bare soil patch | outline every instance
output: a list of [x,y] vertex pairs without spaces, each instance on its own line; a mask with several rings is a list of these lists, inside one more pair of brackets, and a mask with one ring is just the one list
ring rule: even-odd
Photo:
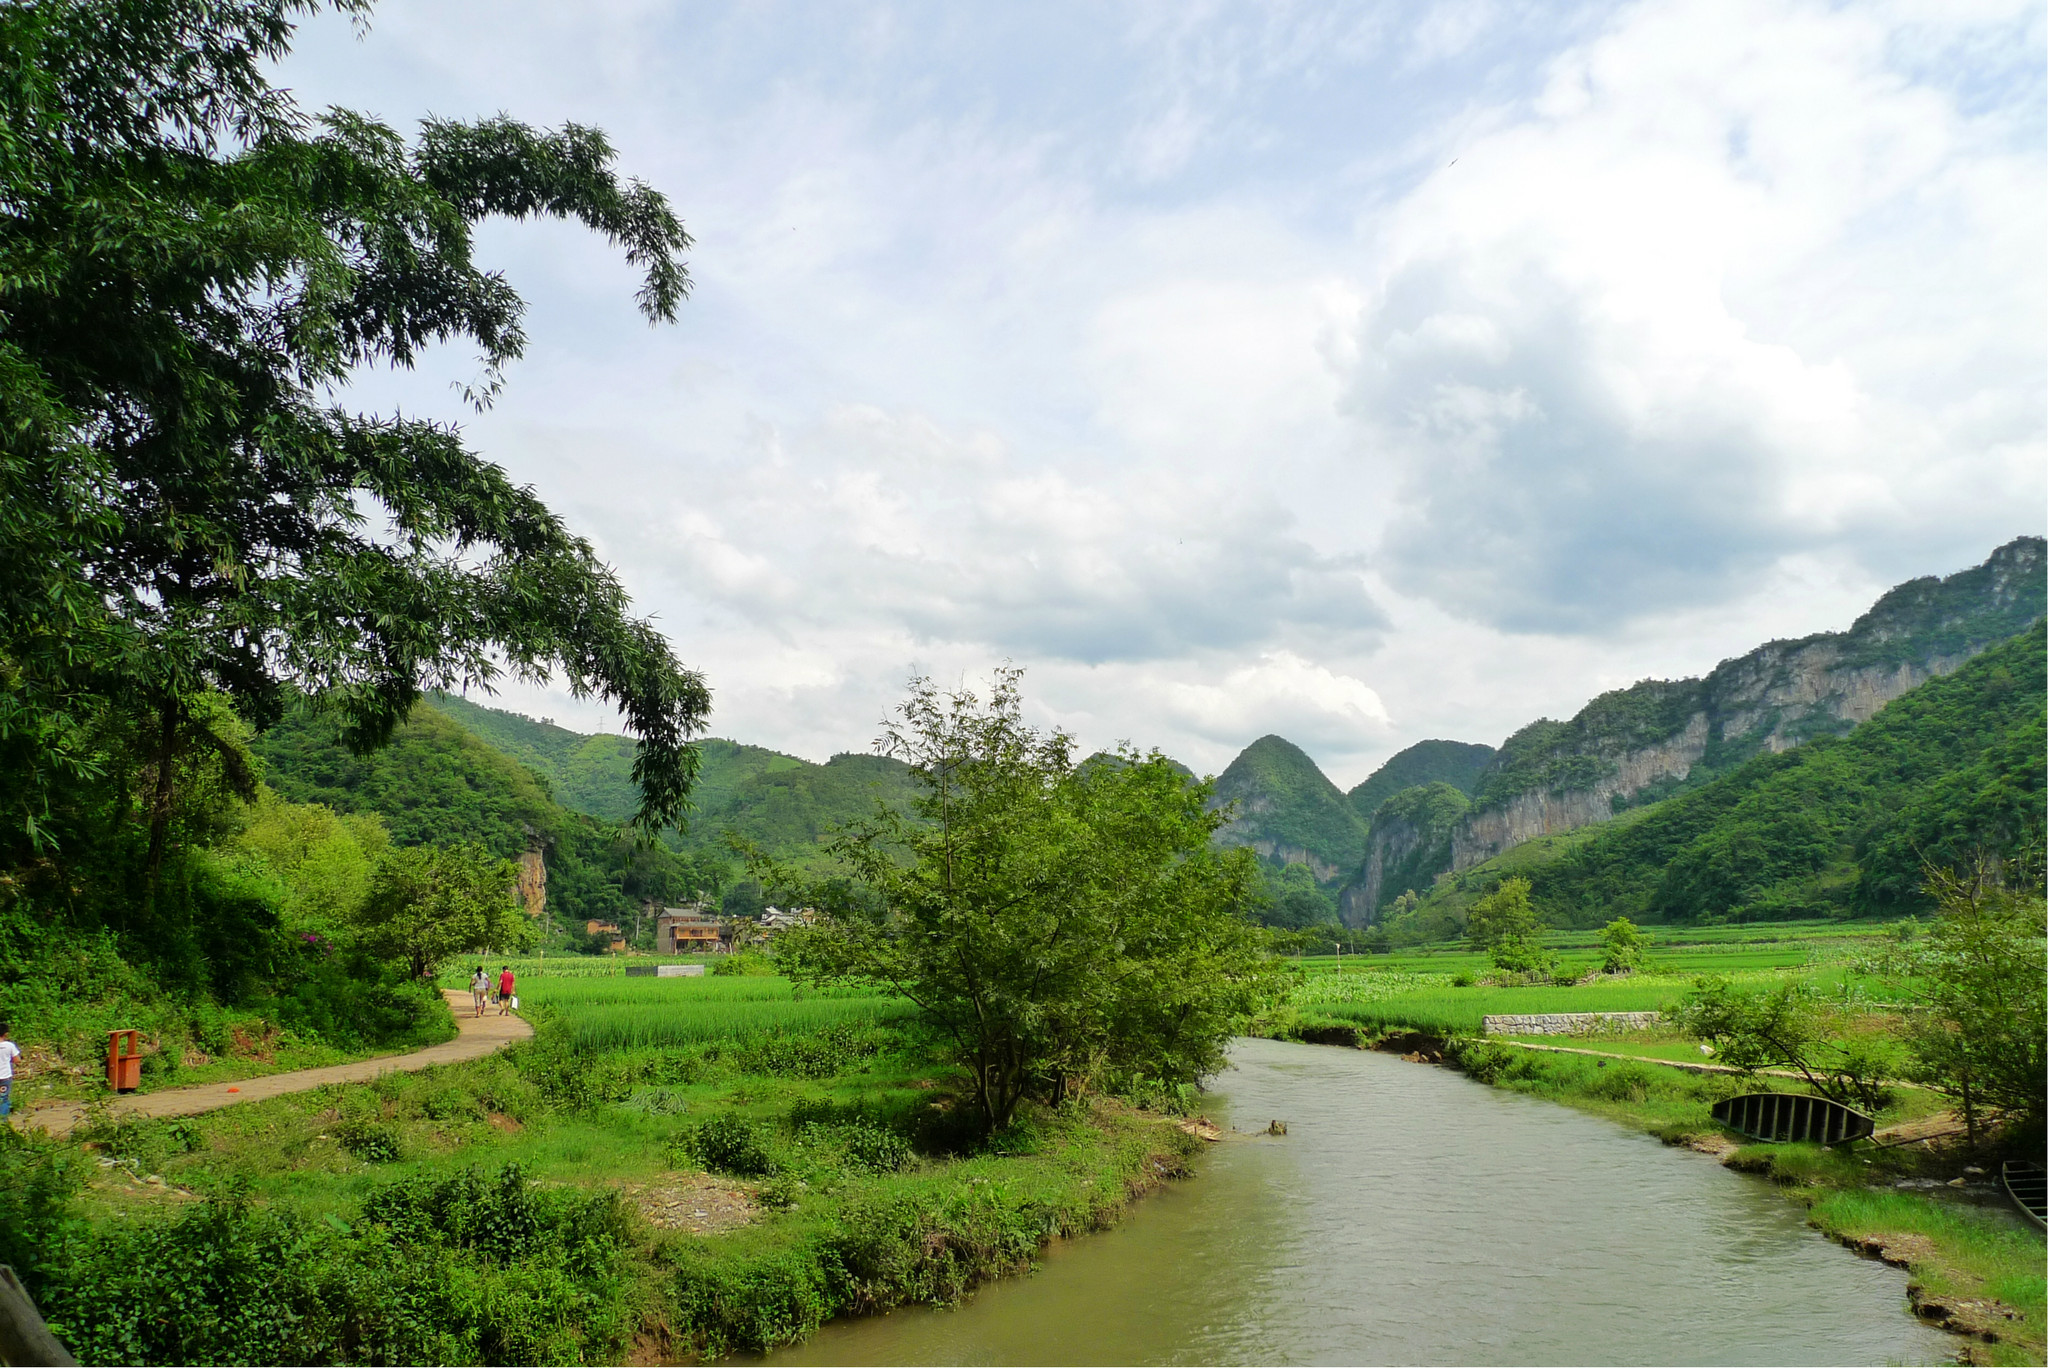
[[686,1231],[693,1234],[714,1234],[749,1224],[758,1218],[759,1210],[753,1191],[747,1186],[707,1174],[677,1175],[657,1184],[621,1184],[621,1193],[658,1229]]

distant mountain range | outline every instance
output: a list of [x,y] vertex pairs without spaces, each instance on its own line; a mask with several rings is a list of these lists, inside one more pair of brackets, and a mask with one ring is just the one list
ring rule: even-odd
[[[1846,631],[1767,643],[1697,679],[1649,680],[1599,696],[1568,721],[1536,720],[1494,746],[1429,739],[1402,750],[1346,795],[1298,746],[1272,734],[1250,743],[1217,778],[1216,802],[1236,806],[1218,841],[1252,848],[1268,866],[1304,865],[1337,900],[1344,922],[1370,926],[1407,889],[1426,896],[1446,876],[1486,868],[1533,841],[1544,845],[1703,788],[1761,758],[1855,730],[1891,702],[2039,623],[2048,595],[2042,538],[2021,538],[1999,548],[1981,565],[1944,579],[1918,578],[1887,593]],[[489,834],[494,846],[532,839],[567,853],[579,843],[596,870],[598,832],[629,817],[638,803],[630,773],[635,743],[622,735],[588,735],[457,697],[438,694],[420,708],[394,755],[356,759],[304,721],[283,725],[258,741],[276,785],[293,797],[386,812],[400,841],[446,839],[448,830]],[[731,860],[728,837],[737,836],[787,859],[807,862],[834,828],[884,803],[907,808],[916,786],[902,763],[867,754],[840,754],[821,764],[741,742],[705,740],[691,819],[665,841],[701,879]]]
[[1251,847],[1271,863],[1302,863],[1338,895],[1342,918],[1353,926],[1371,925],[1404,890],[1426,893],[1440,876],[1473,867],[1532,840],[1562,835],[1700,787],[1758,755],[1778,753],[1815,739],[1846,734],[1895,699],[2032,627],[2048,608],[2043,539],[2028,537],[2001,546],[1981,565],[1945,578],[1917,578],[1886,593],[1846,631],[1767,643],[1699,678],[1641,683],[1599,696],[1568,721],[1537,719],[1494,748],[1451,741],[1425,741],[1398,753],[1344,799],[1305,753],[1276,735],[1254,741],[1218,779],[1218,799],[1237,803],[1237,814],[1220,839]]

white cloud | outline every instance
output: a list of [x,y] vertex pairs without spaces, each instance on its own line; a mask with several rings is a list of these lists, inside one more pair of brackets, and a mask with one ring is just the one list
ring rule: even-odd
[[[1088,747],[1130,738],[1212,772],[1263,731],[1289,736],[1349,785],[1392,750],[1428,735],[1497,742],[1517,725],[1643,675],[1695,674],[1767,637],[1842,626],[1891,581],[1961,567],[2043,520],[2042,20],[2035,7],[1673,0],[1623,5],[1052,5],[905,22],[886,6],[608,5],[591,20],[528,4],[390,0],[360,46],[331,24],[290,69],[310,103],[355,103],[393,118],[495,111],[607,127],[627,169],[671,193],[696,236],[696,293],[676,327],[647,331],[631,313],[632,272],[578,228],[494,225],[480,247],[533,302],[531,353],[469,436],[590,536],[717,694],[716,730],[815,757],[866,745],[913,669],[947,680],[1015,659],[1041,718],[1074,727]],[[455,416],[443,384],[473,369],[465,356],[434,373],[364,383],[363,400]],[[612,721],[550,695],[508,699],[591,728]]]
[[2007,529],[2003,490],[2038,505],[2043,496],[2041,402],[2044,207],[2037,140],[2002,107],[1971,115],[1952,91],[1904,78],[1895,60],[1896,31],[1879,11],[1755,2],[1633,6],[1600,38],[1559,58],[1532,109],[1459,150],[1370,231],[1379,261],[1350,403],[1401,496],[1382,562],[1394,585],[1512,630],[1604,631],[1633,616],[1724,600],[1783,556],[1842,543],[1867,545],[1878,566],[1907,568],[1881,545],[1986,548]]

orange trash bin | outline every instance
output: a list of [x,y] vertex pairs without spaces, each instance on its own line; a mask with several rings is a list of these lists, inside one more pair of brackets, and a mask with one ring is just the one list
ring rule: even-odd
[[108,1087],[115,1092],[132,1092],[139,1088],[141,1058],[139,1050],[139,1029],[110,1031],[107,1070]]

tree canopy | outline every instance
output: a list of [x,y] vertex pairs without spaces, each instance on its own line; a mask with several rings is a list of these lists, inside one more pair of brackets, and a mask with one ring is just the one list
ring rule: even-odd
[[[95,718],[110,708],[135,716],[161,787],[190,747],[229,753],[190,701],[218,690],[258,727],[277,719],[295,688],[336,709],[352,745],[381,743],[426,689],[549,676],[620,706],[637,738],[638,822],[659,827],[684,810],[709,692],[648,623],[634,618],[616,576],[537,497],[465,447],[457,428],[421,418],[357,414],[331,401],[332,390],[365,366],[411,366],[436,344],[471,343],[480,363],[468,400],[487,405],[524,345],[519,295],[472,256],[473,227],[484,218],[573,217],[604,236],[645,272],[637,303],[649,322],[672,320],[688,289],[685,230],[658,191],[618,176],[604,135],[576,124],[541,131],[507,118],[424,121],[414,138],[346,109],[308,116],[265,78],[315,0],[25,0],[0,14],[0,616],[0,737],[5,839],[40,849],[51,843],[53,788],[104,772]],[[161,859],[165,830],[153,821],[150,865]]]
[[1249,850],[1217,851],[1209,839],[1223,819],[1208,809],[1210,786],[1189,780],[1163,755],[1123,751],[1115,764],[1074,765],[1070,737],[1025,725],[1016,671],[1002,671],[986,703],[970,693],[945,694],[917,680],[882,748],[908,762],[922,789],[914,819],[880,804],[873,819],[845,833],[834,847],[854,876],[829,880],[808,890],[825,916],[815,928],[783,933],[777,953],[803,979],[853,978],[886,985],[914,1001],[969,1072],[984,1124],[1000,1129],[1027,1093],[1056,1101],[1077,1084],[1146,1080],[1188,1084],[1221,1066],[1223,1044],[1245,1017],[1270,1001],[1279,969],[1263,953],[1263,934],[1240,914],[1257,895],[1257,869]]

